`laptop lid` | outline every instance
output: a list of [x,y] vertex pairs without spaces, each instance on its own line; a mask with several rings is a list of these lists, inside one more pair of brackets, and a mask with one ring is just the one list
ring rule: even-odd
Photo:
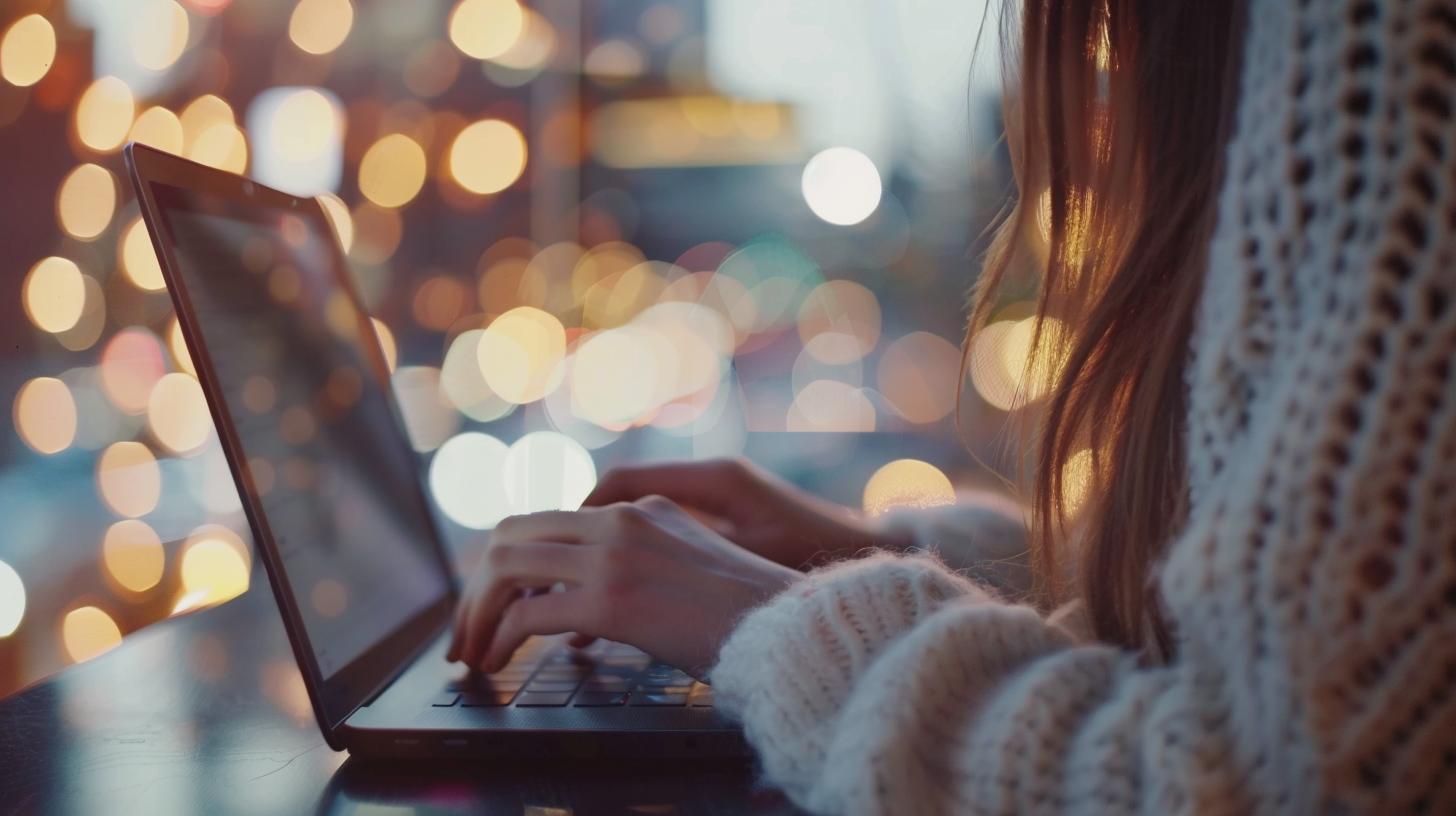
[[133,143],[124,152],[145,219],[188,347],[320,724],[331,747],[341,748],[336,731],[349,715],[381,689],[448,619],[457,589],[424,492],[420,462],[407,440],[374,328],[349,277],[336,235],[317,200],[297,197]]

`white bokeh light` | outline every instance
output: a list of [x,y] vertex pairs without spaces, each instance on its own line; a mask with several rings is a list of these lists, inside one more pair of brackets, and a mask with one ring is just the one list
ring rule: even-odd
[[844,226],[856,224],[868,218],[878,206],[882,195],[882,184],[878,171],[873,163],[865,154],[849,147],[833,147],[816,154],[805,166],[802,177],[802,192],[809,207],[816,215],[828,223]]
[[504,443],[484,433],[466,431],[446,441],[435,454],[429,469],[430,490],[440,510],[453,521],[465,527],[481,530],[491,528],[513,511],[505,490],[504,465],[509,450]]
[[0,561],[0,638],[9,636],[18,628],[23,618],[26,606],[26,595],[23,583],[17,572],[4,561]]
[[339,190],[344,164],[343,146],[345,118],[341,101],[329,90],[311,87],[275,87],[262,92],[252,101],[247,114],[247,131],[254,148],[252,175],[263,183],[299,196],[309,196]]
[[596,469],[590,453],[579,443],[567,435],[553,431],[539,431],[524,435],[510,446],[503,465],[505,493],[513,513],[528,513],[551,510],[576,510],[596,485]]

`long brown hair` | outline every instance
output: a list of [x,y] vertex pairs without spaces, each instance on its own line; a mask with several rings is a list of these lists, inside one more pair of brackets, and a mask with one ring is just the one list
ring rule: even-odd
[[[1027,266],[1024,254],[1041,222],[1046,250],[1040,273],[1036,329],[1027,374],[1049,379],[1035,449],[1033,547],[1043,600],[1052,604],[1074,593],[1067,575],[1077,573],[1094,633],[1104,641],[1167,656],[1172,640],[1151,582],[1151,570],[1185,516],[1187,486],[1184,468],[1185,361],[1213,218],[1224,144],[1234,96],[1243,3],[1184,0],[1021,0],[1020,25],[1013,0],[1003,15],[1007,85],[1006,127],[1019,194],[993,240],[974,298],[967,343],[997,307],[997,293],[1010,269]],[[1091,491],[1069,536],[1065,478],[1067,463],[1084,448],[1091,451]],[[1081,563],[1062,555],[1074,539]]]

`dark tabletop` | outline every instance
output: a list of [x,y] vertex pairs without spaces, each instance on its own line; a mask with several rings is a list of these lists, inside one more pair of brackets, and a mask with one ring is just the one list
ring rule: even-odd
[[741,765],[647,762],[616,764],[565,760],[517,765],[485,760],[458,764],[364,763],[328,749],[317,730],[268,587],[259,579],[247,594],[223,606],[162,623],[127,638],[119,648],[0,702],[0,813],[153,814],[429,814],[474,813],[561,816],[602,813],[678,814],[794,813],[780,795],[756,783],[753,769]]

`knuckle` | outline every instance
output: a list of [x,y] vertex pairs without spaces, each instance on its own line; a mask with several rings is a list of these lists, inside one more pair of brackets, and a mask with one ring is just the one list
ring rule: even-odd
[[750,470],[746,461],[740,457],[723,457],[712,460],[712,466],[731,482],[746,482],[750,475]]
[[675,507],[675,504],[669,499],[661,495],[656,494],[652,494],[643,497],[637,500],[636,505],[649,513],[665,511]]
[[485,551],[485,559],[486,565],[490,570],[497,572],[505,568],[511,561],[515,553],[516,545],[506,541],[492,541]]
[[501,539],[510,539],[516,531],[520,524],[520,516],[508,516],[497,523],[491,532],[492,540]]
[[631,534],[640,533],[651,525],[651,518],[647,511],[642,507],[632,503],[622,503],[615,506],[612,514],[613,522],[620,532]]

